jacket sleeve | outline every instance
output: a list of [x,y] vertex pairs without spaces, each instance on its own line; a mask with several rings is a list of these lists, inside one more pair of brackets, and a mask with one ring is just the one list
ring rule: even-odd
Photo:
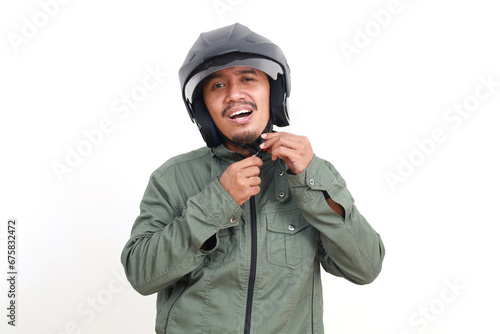
[[237,225],[243,211],[221,185],[219,181],[215,180],[210,183],[200,192],[183,203],[180,199],[179,193],[174,182],[170,182],[159,172],[155,172],[151,177],[140,206],[141,211],[133,226],[131,235],[122,252],[121,259],[127,277],[134,289],[144,295],[155,293],[164,289],[192,271],[202,264],[205,255],[214,251],[218,245],[207,251],[201,249],[203,244],[221,229]]
[[[320,238],[318,254],[321,264],[326,271],[334,275],[343,277],[356,284],[367,284],[372,282],[380,273],[385,252],[384,245],[378,233],[374,230],[360,213],[354,204],[354,200],[346,187],[345,181],[330,163],[315,156],[305,171],[298,175],[288,175],[288,180],[292,194],[307,221],[320,232]],[[325,193],[344,208],[345,218],[338,215],[330,208],[325,199]]]

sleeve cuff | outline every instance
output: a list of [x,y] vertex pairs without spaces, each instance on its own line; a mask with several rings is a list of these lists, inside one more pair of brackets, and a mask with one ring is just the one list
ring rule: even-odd
[[224,188],[217,179],[205,188],[206,189],[191,199],[199,204],[199,206],[206,218],[207,224],[198,227],[204,229],[196,233],[200,238],[199,243],[202,244],[205,242],[220,230],[238,225],[241,217],[243,213],[243,209],[239,206]]
[[330,169],[326,162],[315,155],[307,168],[301,173],[297,175],[289,174],[287,176],[288,182],[292,193],[296,201],[306,201],[319,196],[324,199],[323,193],[326,192],[332,200],[339,204],[343,207],[346,216],[351,212],[352,206],[351,196],[343,184],[341,177],[332,165]]

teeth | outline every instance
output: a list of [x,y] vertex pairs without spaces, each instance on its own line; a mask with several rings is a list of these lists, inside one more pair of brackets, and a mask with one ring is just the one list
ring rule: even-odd
[[230,116],[232,118],[239,115],[246,113],[251,113],[251,111],[249,110],[242,110],[238,111],[234,113]]

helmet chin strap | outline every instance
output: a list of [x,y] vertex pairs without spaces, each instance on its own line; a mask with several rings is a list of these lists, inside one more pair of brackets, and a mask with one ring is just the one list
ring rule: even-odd
[[262,155],[265,150],[261,150],[260,146],[265,140],[262,139],[261,135],[264,133],[271,132],[272,130],[273,124],[270,117],[265,129],[263,131],[253,142],[249,143],[242,143],[236,142],[225,136],[222,132],[217,129],[218,133],[225,139],[230,142],[236,145],[249,151],[254,155],[262,159]]

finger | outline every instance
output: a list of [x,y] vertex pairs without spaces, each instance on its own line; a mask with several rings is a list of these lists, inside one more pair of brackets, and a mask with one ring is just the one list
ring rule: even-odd
[[294,149],[295,148],[300,146],[301,141],[301,137],[296,136],[291,134],[283,133],[272,133],[272,136],[269,136],[268,139],[261,146],[262,149],[269,149],[276,146],[283,146]]
[[257,166],[257,167],[261,167],[263,163],[262,159],[259,159],[261,158],[255,156],[251,156],[251,157],[246,158],[236,163],[240,165],[238,166],[243,169],[246,168]]
[[269,147],[277,141],[279,140],[279,138],[284,134],[279,132],[275,132],[273,133],[265,133],[261,135],[262,139],[265,139],[265,143],[264,141],[260,146],[262,148],[267,148]]
[[278,152],[281,148],[285,148],[291,150],[300,152],[302,150],[302,146],[298,143],[296,143],[293,139],[291,140],[283,140],[283,138],[280,138],[274,142],[266,143],[266,151],[272,154],[274,153],[272,152]]
[[266,132],[261,135],[262,138],[267,140],[268,139],[269,139],[280,136],[287,133],[283,132]]
[[282,146],[273,146],[267,151],[272,155],[272,159],[275,160],[279,158],[283,160],[289,160],[294,161],[299,159],[301,154],[300,152],[294,149],[288,147]]
[[258,176],[260,173],[260,168],[255,166],[252,166],[241,170],[241,176],[244,178],[249,178]]
[[261,136],[263,139],[268,140],[284,137],[300,137],[296,135],[291,133],[285,132],[270,132],[268,133],[263,133]]
[[259,177],[252,177],[248,179],[248,183],[250,187],[254,187],[260,185],[261,183],[261,178]]
[[249,193],[250,197],[253,196],[257,195],[260,191],[260,187],[258,186],[253,186],[255,187],[251,187]]

